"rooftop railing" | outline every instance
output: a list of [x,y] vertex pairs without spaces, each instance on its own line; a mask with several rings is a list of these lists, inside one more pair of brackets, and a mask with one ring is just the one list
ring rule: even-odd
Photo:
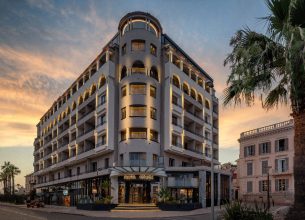
[[292,118],[291,120],[285,121],[263,127],[251,130],[244,132],[241,133],[240,138],[245,137],[253,135],[270,131],[278,129],[289,126],[291,126],[295,123],[294,122]]

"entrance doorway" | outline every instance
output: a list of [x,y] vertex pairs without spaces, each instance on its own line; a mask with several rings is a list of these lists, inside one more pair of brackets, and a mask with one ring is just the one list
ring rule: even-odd
[[121,183],[119,187],[119,196],[118,194],[119,199],[119,203],[129,203],[133,204],[140,203],[140,204],[147,203],[151,203],[151,183],[148,181],[126,181],[125,183]]

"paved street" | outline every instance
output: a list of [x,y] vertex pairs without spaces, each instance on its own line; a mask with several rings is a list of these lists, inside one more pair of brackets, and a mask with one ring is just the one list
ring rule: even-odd
[[[67,214],[50,212],[46,212],[38,209],[37,208],[33,209],[27,209],[19,207],[1,206],[0,204],[0,219],[3,220],[74,220],[107,219],[111,219],[116,220],[123,219],[125,218],[93,217],[83,216],[79,215]],[[136,218],[139,219],[152,219],[156,220],[161,219],[166,219],[171,220],[169,219],[194,220],[201,219],[199,220],[209,219],[209,214],[199,214],[201,215],[187,216],[176,217],[158,218],[145,218],[145,216],[142,217],[144,218]],[[126,216],[129,216],[127,211]],[[127,218],[124,219],[128,219],[128,217]]]

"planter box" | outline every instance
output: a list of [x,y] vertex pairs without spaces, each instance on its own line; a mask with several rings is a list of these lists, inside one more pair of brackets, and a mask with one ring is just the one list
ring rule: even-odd
[[110,211],[110,210],[115,208],[118,205],[114,204],[78,204],[77,207],[77,209],[84,210],[101,211]]
[[190,211],[196,209],[202,208],[202,205],[199,203],[188,203],[184,204],[166,203],[159,203],[157,204],[159,208],[160,209],[164,211]]

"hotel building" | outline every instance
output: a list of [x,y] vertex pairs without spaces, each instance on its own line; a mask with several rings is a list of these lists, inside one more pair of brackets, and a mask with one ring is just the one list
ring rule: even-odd
[[[34,174],[37,180],[35,187],[44,196],[47,203],[62,204],[63,197],[69,196],[70,204],[74,206],[81,197],[89,196],[94,200],[103,196],[104,191],[101,185],[104,180],[110,181],[111,187],[109,188],[113,203],[147,203],[156,202],[158,190],[162,187],[168,187],[174,199],[184,202],[198,202],[205,206],[209,206],[211,202],[211,161],[218,165],[218,103],[213,86],[213,79],[169,37],[163,33],[161,25],[157,19],[148,13],[134,12],[127,14],[120,20],[117,33],[79,77],[54,103],[37,124],[37,137],[34,142]],[[214,178],[215,190],[215,205],[229,198],[230,174],[216,169]]]
[[[293,120],[290,120],[241,133],[239,141],[240,143],[240,155],[238,161],[238,170],[239,200],[262,202],[266,203],[268,186],[271,197],[271,202],[278,204],[292,204],[294,196],[293,155],[294,157],[294,124]],[[268,174],[269,176],[269,185],[268,182]]]

